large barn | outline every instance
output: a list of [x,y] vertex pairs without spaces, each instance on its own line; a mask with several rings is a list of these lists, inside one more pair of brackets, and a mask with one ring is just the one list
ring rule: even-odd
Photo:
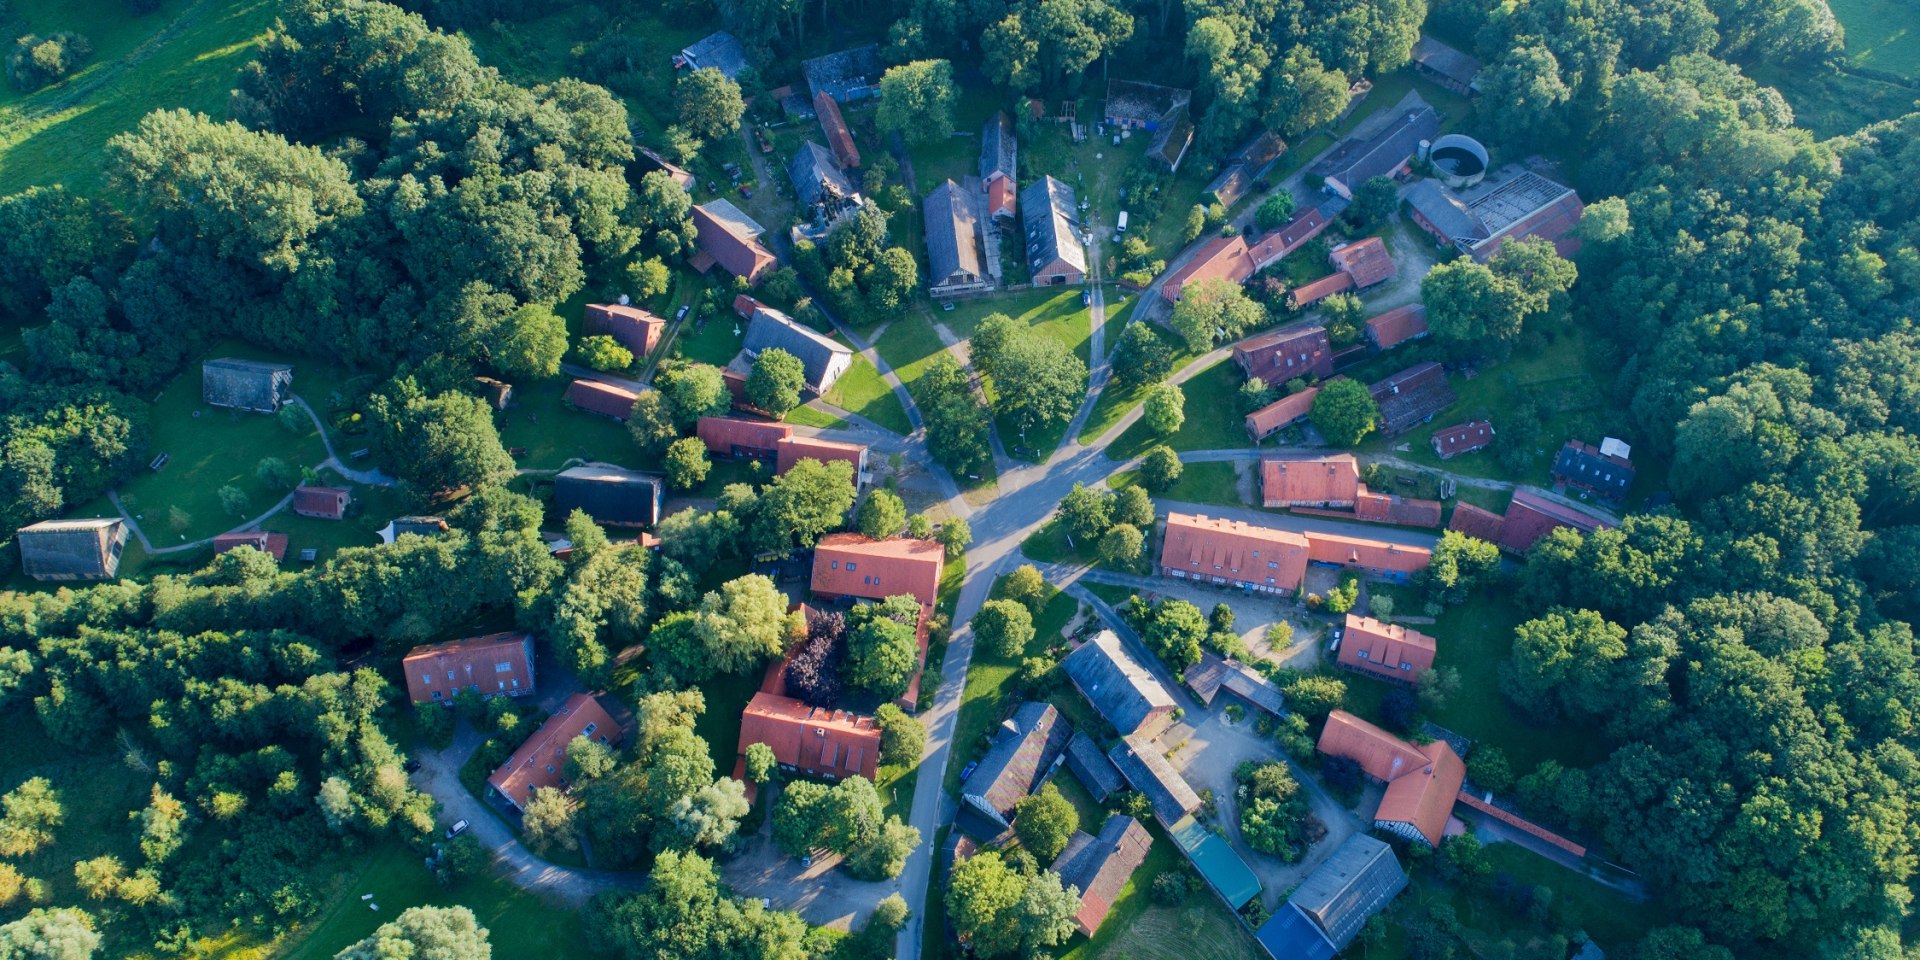
[[288,364],[233,358],[208,359],[203,364],[203,399],[209,406],[260,413],[275,413],[291,399],[292,366]]

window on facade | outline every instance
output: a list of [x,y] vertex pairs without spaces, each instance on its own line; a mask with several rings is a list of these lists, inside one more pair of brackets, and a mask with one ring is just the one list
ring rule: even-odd
[[1411,671],[1411,663],[1403,661],[1400,665],[1400,669],[1404,671]]
[[856,562],[850,561],[846,563],[846,571],[852,572],[857,570],[857,566]]
[[583,728],[582,735],[587,736],[592,736],[595,732],[597,728],[597,723],[590,723]]
[[1366,660],[1370,659],[1369,651],[1365,649],[1358,649],[1356,652],[1357,659]]
[[835,561],[830,561],[830,569],[835,570],[839,570],[839,563],[836,559]]
[[449,681],[453,681],[456,679],[456,675],[455,671],[449,670],[447,676]]
[[514,670],[511,662],[500,662],[496,664],[496,673],[510,673]]
[[1277,561],[1269,561],[1267,566],[1271,569],[1277,569],[1278,567]]
[[443,695],[442,691],[434,690],[436,691],[432,691],[432,697],[435,701],[441,699]]
[[433,682],[431,678],[431,674],[422,674],[422,682],[429,685]]

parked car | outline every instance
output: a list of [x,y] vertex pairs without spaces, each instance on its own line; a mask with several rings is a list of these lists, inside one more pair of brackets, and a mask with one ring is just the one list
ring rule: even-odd
[[453,839],[466,831],[470,825],[468,820],[461,819],[448,828],[445,835],[446,839]]
[[687,304],[680,307],[676,314],[676,322],[684,320],[690,311],[691,305]]
[[1083,289],[1081,296],[1083,306],[1089,306],[1091,301],[1090,289]]
[[960,782],[964,783],[976,769],[978,765],[977,760],[969,763],[963,768],[960,778]]
[[753,191],[747,185],[743,184],[739,186],[739,191],[744,198],[751,199],[753,195]]

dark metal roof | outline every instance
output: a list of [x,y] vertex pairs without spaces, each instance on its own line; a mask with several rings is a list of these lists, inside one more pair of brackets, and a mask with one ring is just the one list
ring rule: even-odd
[[292,365],[234,358],[216,358],[203,362],[203,400],[211,406],[269,413],[275,412],[291,397]]
[[795,188],[797,197],[803,205],[812,206],[853,197],[858,191],[842,170],[828,148],[809,140],[802,144],[789,161],[787,172]]
[[979,251],[979,231],[973,198],[965,194],[953,180],[948,179],[927,196],[923,206],[924,221],[929,263],[929,282],[936,285],[956,275],[963,274],[977,278],[984,274]]
[[1125,780],[1093,739],[1083,731],[1076,731],[1068,744],[1066,751],[1066,762],[1069,769],[1097,802],[1104,802],[1110,795],[1126,786]]
[[802,68],[811,94],[817,97],[823,93],[841,102],[870,96],[878,84],[885,69],[877,45],[870,44],[828,54],[804,61]]
[[1025,228],[1029,269],[1037,269],[1057,260],[1062,261],[1081,273],[1088,271],[1087,255],[1076,228],[1078,213],[1077,204],[1072,188],[1047,174],[1020,192],[1019,204]]
[[1422,179],[1411,186],[1406,193],[1406,199],[1412,208],[1450,240],[1469,244],[1486,239],[1490,234],[1488,229],[1458,197],[1435,180]]
[[1011,178],[1016,177],[1017,157],[1017,137],[1011,120],[1003,110],[997,113],[985,123],[982,133],[979,175],[983,182],[997,172]]
[[605,465],[583,465],[563,471],[555,476],[554,504],[563,515],[580,508],[599,523],[617,525],[650,525],[658,521],[662,487],[661,478]]
[[1394,109],[1392,121],[1383,129],[1363,139],[1349,139],[1342,142],[1333,153],[1312,168],[1312,172],[1330,180],[1338,180],[1352,190],[1373,177],[1387,175],[1414,154],[1422,140],[1430,140],[1438,134],[1441,121],[1438,113],[1416,93],[1409,93]]
[[1111,631],[1102,631],[1098,636],[1084,643],[1065,658],[1063,666],[1071,681],[1098,713],[1124,735],[1133,733],[1154,714],[1172,712],[1176,705],[1171,695],[1148,670],[1135,661],[1125,650],[1119,638]]
[[1345,949],[1370,917],[1384,907],[1407,885],[1407,879],[1388,844],[1363,833],[1354,833],[1296,888],[1289,901],[1314,922],[1336,949]]
[[740,41],[728,32],[718,31],[683,49],[681,55],[692,69],[712,68],[717,69],[731,79],[738,79],[739,74],[748,68],[746,54]]
[[118,518],[99,519],[48,520],[20,529],[16,535],[24,572],[37,579],[54,580],[103,579],[112,577],[117,569],[121,548],[126,536],[124,522]]
[[1151,742],[1132,738],[1126,738],[1109,753],[1108,757],[1133,788],[1147,797],[1158,820],[1168,828],[1201,807],[1201,800],[1191,787],[1165,759]]
[[817,392],[823,392],[830,384],[834,358],[838,355],[851,355],[851,349],[803,325],[782,312],[765,307],[757,307],[749,324],[744,343],[745,352],[755,356],[765,349],[776,348],[784,350],[802,361],[808,385]]

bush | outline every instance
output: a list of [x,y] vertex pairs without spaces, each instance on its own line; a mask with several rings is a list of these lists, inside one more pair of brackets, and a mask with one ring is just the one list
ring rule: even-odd
[[65,78],[75,71],[92,53],[89,41],[81,35],[62,32],[43,37],[31,33],[19,38],[8,60],[8,77],[15,87],[23,91],[31,92]]
[[584,338],[575,348],[581,362],[594,369],[601,371],[625,370],[633,365],[634,357],[631,351],[609,336],[597,335]]
[[1163,905],[1174,906],[1183,903],[1191,891],[1191,887],[1188,878],[1174,870],[1164,870],[1152,880],[1151,893],[1154,901]]

